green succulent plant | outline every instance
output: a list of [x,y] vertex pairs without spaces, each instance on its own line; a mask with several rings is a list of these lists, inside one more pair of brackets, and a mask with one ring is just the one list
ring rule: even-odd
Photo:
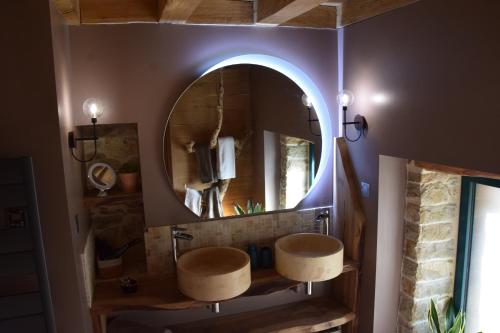
[[452,297],[446,305],[444,322],[444,326],[443,330],[439,321],[438,313],[436,307],[435,303],[432,299],[428,313],[428,320],[430,328],[433,333],[464,333],[465,329],[465,314],[462,310],[458,311],[455,307],[454,302]]
[[236,215],[253,214],[265,212],[264,206],[262,204],[258,203],[254,204],[252,200],[248,200],[247,203],[247,209],[245,213],[245,211],[238,203],[234,203],[233,205]]
[[119,173],[133,173],[138,172],[138,163],[134,161],[129,161],[131,162],[127,162],[122,165],[119,170]]

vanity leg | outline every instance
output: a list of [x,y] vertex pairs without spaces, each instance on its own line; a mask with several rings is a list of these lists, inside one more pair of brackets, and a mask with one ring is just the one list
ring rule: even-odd
[[92,322],[93,332],[94,333],[101,333],[101,327],[99,317],[100,317],[99,314],[94,311],[90,310]]
[[107,333],[107,315],[105,314],[101,314],[99,317],[100,321],[101,333]]

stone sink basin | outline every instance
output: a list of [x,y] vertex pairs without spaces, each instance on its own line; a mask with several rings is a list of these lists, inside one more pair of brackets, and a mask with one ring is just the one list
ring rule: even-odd
[[333,237],[321,234],[309,233],[299,233],[285,236],[277,240],[275,244],[275,264],[277,272],[281,275],[292,280],[302,282],[316,282],[325,281],[337,277],[343,271],[343,243],[339,240]]
[[199,301],[216,302],[233,298],[243,293],[249,288],[251,283],[250,260],[248,254],[238,249],[229,247],[205,247],[192,250],[179,257],[177,264],[177,282],[179,290],[185,295],[191,298]]

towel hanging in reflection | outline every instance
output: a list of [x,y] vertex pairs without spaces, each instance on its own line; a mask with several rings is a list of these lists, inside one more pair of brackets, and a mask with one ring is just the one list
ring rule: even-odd
[[203,213],[203,218],[219,218],[224,216],[222,207],[222,203],[218,186],[216,185],[203,191],[203,200],[205,205]]
[[194,213],[198,216],[200,216],[202,212],[202,197],[201,193],[197,190],[187,187],[186,188],[185,201],[184,203],[186,207],[187,207]]
[[210,148],[208,144],[196,144],[196,155],[198,168],[198,172],[200,179],[202,183],[212,183],[217,181],[214,159],[212,155],[213,153]]
[[233,137],[222,137],[218,139],[217,150],[217,168],[218,178],[222,180],[236,178],[235,153],[235,142]]

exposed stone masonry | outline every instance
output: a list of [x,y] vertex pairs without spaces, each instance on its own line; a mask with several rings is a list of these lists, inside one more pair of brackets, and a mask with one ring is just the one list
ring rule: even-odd
[[[144,233],[145,225],[142,199],[132,198],[124,198],[119,200],[115,200],[104,205],[96,206],[90,208],[90,216],[92,223],[92,227],[95,237],[102,239],[115,249],[136,238],[144,239]],[[129,249],[124,255],[123,260],[124,270],[125,274],[131,274],[146,271],[146,261],[145,244],[139,244]]]
[[401,276],[398,332],[403,333],[428,333],[427,313],[431,298],[435,300],[441,312],[444,306],[453,293],[460,193],[461,177],[454,175],[422,169],[410,163],[408,169],[406,204],[404,221],[405,225],[403,262]]

